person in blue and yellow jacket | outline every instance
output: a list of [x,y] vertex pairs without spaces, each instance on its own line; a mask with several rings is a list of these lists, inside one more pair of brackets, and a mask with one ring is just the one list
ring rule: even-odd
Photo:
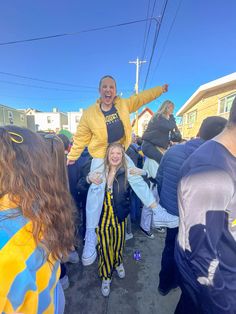
[[[130,97],[126,99],[121,98],[116,95],[116,83],[113,77],[107,75],[101,78],[99,85],[99,89],[100,97],[94,105],[85,110],[82,116],[75,135],[73,145],[68,156],[68,165],[73,164],[80,156],[86,145],[90,154],[93,158],[91,166],[91,172],[98,172],[103,173],[104,167],[104,158],[108,145],[115,142],[119,142],[127,149],[131,143],[132,131],[130,120],[130,113],[137,111],[142,106],[154,100],[169,89],[167,84],[146,90]],[[90,265],[96,260],[96,236],[95,229],[98,224],[101,212],[105,190],[105,178],[101,177],[100,183],[91,185],[88,192],[86,208],[86,229],[85,244],[82,256],[82,261],[83,265]],[[141,176],[136,175],[130,176],[128,172],[128,180],[132,188],[144,204],[151,207],[156,211],[157,205],[155,200],[148,186],[143,180]],[[135,167],[132,161],[126,154],[128,168]]]
[[72,216],[72,203],[69,193],[64,188],[64,184],[56,179],[54,172],[55,161],[51,159],[48,147],[40,135],[26,129],[11,125],[11,126],[0,127],[0,221],[0,313],[10,314],[15,313],[34,314],[38,313],[57,314],[62,314],[64,310],[64,296],[63,291],[58,281],[60,274],[60,258],[66,257],[73,244],[74,232],[74,226]]

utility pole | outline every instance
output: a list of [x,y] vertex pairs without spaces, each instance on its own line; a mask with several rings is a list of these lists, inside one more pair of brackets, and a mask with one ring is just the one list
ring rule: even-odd
[[[136,61],[129,61],[130,65],[132,63],[136,65],[136,76],[135,89],[135,93],[138,94],[139,90],[139,66],[144,63],[146,63],[146,61],[142,61],[137,57]],[[136,111],[135,116],[135,133],[137,136],[138,132],[138,111]]]

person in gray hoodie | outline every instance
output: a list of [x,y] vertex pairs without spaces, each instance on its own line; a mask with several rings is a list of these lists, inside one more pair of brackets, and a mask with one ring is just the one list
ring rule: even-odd
[[180,222],[178,237],[175,249],[175,258],[181,277],[181,286],[182,294],[175,312],[177,314],[187,313],[196,314],[236,314],[236,269],[235,265],[236,257],[236,98],[234,98],[226,127],[220,134],[200,146],[186,161],[181,170],[181,180],[178,187],[178,191]]

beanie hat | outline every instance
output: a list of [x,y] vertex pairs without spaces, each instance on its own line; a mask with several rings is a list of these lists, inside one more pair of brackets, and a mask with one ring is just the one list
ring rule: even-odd
[[225,128],[227,121],[228,120],[224,118],[219,116],[212,116],[205,118],[202,123],[199,130],[199,137],[203,139],[204,140],[209,140],[213,138],[223,131],[224,127]]

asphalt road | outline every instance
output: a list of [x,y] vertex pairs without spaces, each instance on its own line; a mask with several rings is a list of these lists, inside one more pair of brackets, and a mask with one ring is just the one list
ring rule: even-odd
[[[83,267],[81,263],[75,264],[67,264],[70,286],[65,292],[66,298],[66,305],[65,314],[155,314],[173,314],[180,295],[179,288],[171,291],[168,295],[163,297],[159,294],[157,289],[158,285],[161,257],[165,239],[165,234],[160,234],[155,231],[155,239],[149,239],[143,235],[137,227],[133,227],[134,238],[126,242],[124,254],[124,265],[126,272],[126,277],[121,279],[114,273],[111,285],[111,292],[108,298],[104,298],[101,293],[101,281],[97,273],[97,259],[92,266]],[[133,258],[133,253],[137,248],[141,253],[141,260],[136,262]],[[82,244],[79,250],[80,256],[82,251]]]

